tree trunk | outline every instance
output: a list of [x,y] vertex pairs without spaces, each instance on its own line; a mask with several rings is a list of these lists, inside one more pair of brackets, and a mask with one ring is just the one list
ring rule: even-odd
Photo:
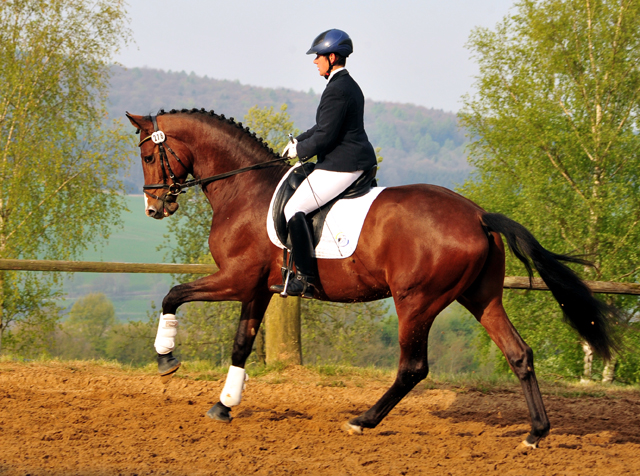
[[254,346],[257,359],[259,364],[266,364],[265,337],[265,325],[261,325],[259,329],[256,338]]
[[2,353],[2,343],[3,335],[5,330],[4,315],[4,281],[5,273],[0,270],[0,356]]
[[584,353],[584,368],[583,375],[581,379],[581,383],[588,384],[592,382],[592,374],[593,354],[593,350],[587,342],[583,342],[582,346]]
[[616,355],[612,355],[611,360],[607,361],[603,370],[603,374],[602,383],[613,383],[615,376],[615,368],[618,359]]
[[278,294],[274,294],[265,315],[265,337],[266,363],[270,365],[279,362],[301,365],[302,361],[301,338],[301,302],[299,297],[289,297],[285,299],[281,298]]

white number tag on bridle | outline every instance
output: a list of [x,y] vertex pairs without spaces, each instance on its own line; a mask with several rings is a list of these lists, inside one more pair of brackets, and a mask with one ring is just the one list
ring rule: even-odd
[[157,144],[161,143],[165,141],[165,134],[161,131],[156,131],[151,134],[151,138],[154,143]]

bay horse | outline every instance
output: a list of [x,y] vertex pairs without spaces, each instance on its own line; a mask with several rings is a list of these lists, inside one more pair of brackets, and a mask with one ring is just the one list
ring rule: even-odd
[[[563,262],[586,263],[579,258],[548,252],[523,226],[505,216],[488,212],[462,196],[439,186],[421,184],[385,188],[369,209],[355,253],[346,259],[318,259],[317,299],[339,302],[361,302],[393,297],[399,322],[400,365],[394,383],[370,409],[345,423],[343,428],[353,434],[377,426],[408,392],[428,375],[428,333],[437,315],[456,300],[473,314],[505,356],[522,387],[530,415],[532,429],[522,444],[533,448],[549,433],[550,426],[534,371],[533,354],[509,320],[502,303],[506,251],[501,238],[532,275],[531,262],[562,307],[565,319],[598,354],[608,360],[614,345],[609,330],[611,308],[594,297],[586,285]],[[150,116],[126,115],[141,137],[140,147],[145,183],[146,215],[160,220],[178,210],[177,195],[186,187],[200,184],[214,211],[208,245],[219,272],[172,288],[162,301],[162,315],[174,315],[181,304],[193,301],[241,301],[242,309],[231,358],[233,368],[243,370],[272,294],[268,287],[282,281],[283,252],[268,239],[266,227],[268,208],[276,186],[290,166],[265,145],[264,141],[232,118],[202,109],[181,110]],[[230,422],[230,408],[219,402],[207,414],[213,418]]]

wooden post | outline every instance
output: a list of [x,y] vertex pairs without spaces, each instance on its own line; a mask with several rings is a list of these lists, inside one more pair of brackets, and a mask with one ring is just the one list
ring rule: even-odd
[[285,299],[281,298],[278,294],[274,294],[265,315],[265,325],[266,333],[265,337],[266,359],[266,363],[270,365],[279,362],[302,365],[301,333],[301,302],[299,297],[289,297]]

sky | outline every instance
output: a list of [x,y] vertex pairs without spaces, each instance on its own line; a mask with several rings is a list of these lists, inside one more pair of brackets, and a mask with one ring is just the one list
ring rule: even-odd
[[314,55],[304,55],[318,34],[330,28],[338,28],[347,32],[353,40],[354,50],[347,63],[350,73],[361,87],[367,99],[414,104],[454,112],[461,108],[461,95],[472,92],[477,68],[469,50],[465,48],[470,33],[476,26],[492,28],[511,10],[514,0],[327,0],[321,1],[245,0],[241,1],[199,0],[130,0],[128,8],[134,42],[120,51],[114,59],[126,67],[145,67],[185,72],[217,79],[237,80],[243,84],[266,87],[321,92],[326,84],[313,63]]

